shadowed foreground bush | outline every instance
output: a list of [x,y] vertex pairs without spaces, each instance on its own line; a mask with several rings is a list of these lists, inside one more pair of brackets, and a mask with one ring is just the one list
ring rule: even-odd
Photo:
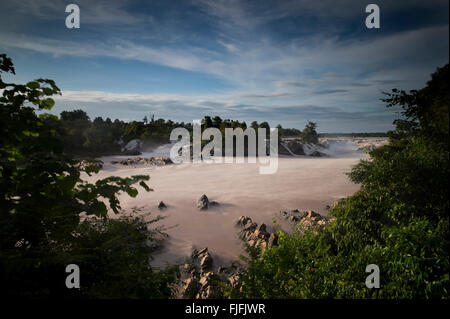
[[[384,98],[388,107],[401,106],[403,118],[394,122],[396,129],[390,133],[390,144],[371,151],[369,160],[363,160],[353,168],[349,176],[352,181],[361,184],[361,190],[331,209],[330,214],[335,217],[334,222],[324,228],[313,232],[299,228],[292,234],[280,233],[279,245],[261,255],[255,254],[249,261],[249,267],[242,280],[242,289],[228,292],[232,297],[253,298],[449,298],[449,220],[448,181],[449,145],[448,117],[449,101],[449,68],[447,64],[435,72],[425,88],[407,93],[395,89]],[[368,274],[364,271],[369,264],[379,265],[381,287],[377,289],[366,289],[365,281]]]

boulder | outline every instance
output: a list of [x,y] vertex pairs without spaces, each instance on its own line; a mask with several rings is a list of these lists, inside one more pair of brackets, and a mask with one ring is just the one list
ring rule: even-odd
[[298,141],[294,140],[287,142],[287,144],[288,148],[296,155],[305,155],[305,153],[303,149],[303,144]]
[[236,224],[239,226],[243,226],[242,227],[246,225],[248,221],[249,222],[252,222],[251,218],[247,216],[240,216]]
[[173,163],[170,158],[158,157],[142,158],[144,157],[137,157],[129,158],[119,161],[111,161],[111,164],[132,165],[147,165],[158,166],[162,166]]
[[270,248],[274,246],[277,246],[278,244],[278,235],[274,233],[271,233],[268,240],[268,248]]
[[224,293],[224,287],[222,283],[228,283],[235,288],[240,286],[240,280],[243,270],[237,261],[233,262],[230,267],[218,266],[216,273],[212,268],[213,260],[206,247],[202,249],[193,249],[191,256],[192,257],[192,261],[184,265],[184,272],[188,277],[185,281],[184,279],[181,292],[184,298],[209,299],[222,297]]
[[103,161],[99,160],[83,160],[85,159],[81,160],[75,165],[81,169],[85,170],[87,167],[91,166],[95,167],[100,170],[101,169],[103,168]]
[[201,260],[200,265],[202,271],[206,270],[212,267],[213,260],[209,252],[206,252],[204,256]]
[[161,200],[158,206],[159,209],[162,210],[167,208],[166,204],[162,201]]
[[209,201],[208,198],[204,193],[200,198],[197,203],[197,207],[201,210],[205,210],[208,209],[209,205]]
[[240,275],[238,274],[234,274],[236,275],[233,275],[228,278],[228,282],[229,282],[232,288],[236,288],[239,287],[240,283]]
[[287,211],[280,211],[280,215],[286,219],[290,220],[288,221],[296,222],[300,221],[306,214],[306,212],[302,212],[297,209],[293,209],[295,210]]
[[241,235],[242,239],[246,241],[249,246],[254,247],[260,247],[263,251],[273,246],[277,245],[277,238],[276,234],[268,232],[265,223],[258,224],[252,221],[250,217],[246,216],[240,216],[236,224],[241,227]]
[[143,141],[139,139],[132,139],[134,140],[130,140],[122,149],[122,153],[123,153],[126,155],[140,155],[141,153],[141,149],[143,145]]
[[322,227],[330,223],[332,219],[321,215],[311,210],[307,211],[300,211],[296,209],[291,211],[280,211],[280,215],[292,222],[296,223],[300,223],[304,226],[309,228],[313,228]]
[[200,249],[202,250],[193,249],[192,254],[191,252],[191,257],[192,259],[196,259],[201,257],[206,253],[208,252],[208,248],[206,247],[204,248]]

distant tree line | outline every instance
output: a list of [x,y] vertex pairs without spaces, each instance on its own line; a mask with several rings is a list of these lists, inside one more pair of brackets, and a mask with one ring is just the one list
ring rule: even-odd
[[[125,122],[118,119],[113,120],[109,118],[96,117],[93,121],[85,111],[78,109],[77,110],[61,112],[59,119],[53,116],[46,119],[48,125],[52,126],[57,133],[57,138],[61,140],[65,152],[72,155],[91,156],[96,156],[112,154],[117,154],[121,152],[121,146],[134,139],[142,139],[146,144],[157,145],[169,143],[171,130],[178,127],[185,128],[192,133],[192,123],[176,122],[171,120],[155,119],[153,114],[149,120],[146,115],[142,121]],[[245,121],[226,119],[216,116],[205,116],[202,120],[202,131],[208,128],[216,128],[220,130],[224,139],[226,128],[240,128],[245,131],[249,126],[257,132],[259,128],[266,128],[266,137],[270,136],[270,124],[265,121],[260,123],[254,121],[248,126]],[[309,121],[303,131],[291,128],[282,128],[281,124],[277,126],[280,138],[297,136],[307,143],[317,143],[319,135],[316,131],[317,124]],[[201,141],[205,144],[209,141]]]

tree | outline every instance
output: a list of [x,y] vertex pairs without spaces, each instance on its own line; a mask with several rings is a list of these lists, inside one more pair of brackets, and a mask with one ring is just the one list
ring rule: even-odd
[[317,125],[316,123],[309,121],[305,127],[302,132],[300,137],[301,139],[304,143],[313,144],[317,144],[319,141],[317,131],[316,132]]
[[213,127],[213,122],[210,116],[205,116],[203,120],[202,121],[203,129],[207,129],[208,128]]
[[[140,175],[123,178],[113,176],[99,180],[93,184],[82,180],[81,173],[93,174],[99,171],[94,162],[89,165],[83,165],[63,152],[63,146],[57,136],[58,120],[54,115],[36,113],[51,109],[55,102],[50,96],[61,93],[54,81],[40,78],[24,85],[4,82],[1,76],[3,72],[15,74],[13,63],[5,54],[0,54],[0,87],[3,91],[0,100],[0,218],[0,277],[2,281],[2,294],[18,297],[81,296],[91,296],[107,295],[111,280],[116,280],[115,285],[127,287],[127,282],[120,279],[129,267],[140,269],[127,279],[134,279],[145,296],[167,295],[167,290],[145,283],[140,285],[141,278],[155,278],[155,272],[148,264],[148,257],[140,248],[151,235],[139,222],[133,223],[125,219],[114,222],[108,220],[106,202],[113,213],[119,213],[121,209],[117,195],[123,191],[133,198],[138,194],[135,183],[150,192],[146,182],[150,176]],[[64,268],[75,260],[83,265],[85,271],[92,274],[92,281],[84,283],[80,292],[70,292],[64,285]],[[109,238],[101,235],[114,225],[129,229],[117,238],[119,243],[128,234],[139,233],[146,238],[138,237],[128,242],[131,246],[123,247],[103,241]],[[91,264],[89,260],[94,259],[115,249],[123,253],[123,258],[118,261],[121,265],[113,269],[102,263]],[[65,121],[86,121],[89,117],[82,111],[74,111],[61,114]],[[81,224],[80,213],[98,218],[87,219]],[[95,228],[96,221],[102,221],[105,227]],[[98,244],[103,245],[103,250],[90,249]],[[109,270],[109,277],[107,281],[103,272]],[[95,286],[96,295],[89,294]],[[126,252],[130,260],[123,260]],[[158,281],[160,286],[166,279]],[[136,250],[128,249],[135,246]]]
[[102,117],[96,117],[93,122],[94,125],[98,127],[101,126],[105,123]]
[[220,129],[222,123],[222,119],[218,116],[215,116],[212,121],[213,121],[213,127]]
[[80,109],[76,109],[78,110],[70,111],[64,111],[60,113],[61,120],[67,121],[71,121],[80,120],[88,121],[90,120],[89,117],[86,112]]

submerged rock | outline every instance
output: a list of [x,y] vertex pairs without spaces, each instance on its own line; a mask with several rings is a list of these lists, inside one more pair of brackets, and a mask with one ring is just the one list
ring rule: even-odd
[[162,210],[167,208],[166,204],[162,201],[161,200],[158,206],[159,209]]
[[209,200],[208,198],[204,193],[200,198],[197,203],[197,207],[201,210],[205,210],[208,209],[209,205]]
[[267,231],[267,227],[264,223],[258,224],[252,221],[250,217],[246,216],[240,216],[236,224],[236,225],[241,227],[241,234],[242,238],[246,241],[249,246],[262,248],[260,249],[264,250],[270,248],[277,245],[277,241],[278,237],[275,233],[271,233]]
[[162,166],[173,163],[170,158],[158,157],[142,158],[144,157],[135,157],[133,158],[129,158],[124,160],[118,161],[111,161],[111,164],[132,165],[145,165],[158,166]]
[[141,149],[143,145],[143,141],[139,139],[132,139],[134,140],[130,140],[122,149],[122,153],[126,155],[140,155],[141,153]]
[[88,160],[82,159],[84,160],[80,160],[76,165],[78,167],[83,170],[90,166],[96,167],[98,169],[102,169],[104,164],[103,161],[99,160]]
[[205,210],[209,208],[211,206],[218,206],[219,204],[218,202],[214,201],[209,201],[208,197],[204,194],[203,194],[197,202],[197,207],[201,210]]

